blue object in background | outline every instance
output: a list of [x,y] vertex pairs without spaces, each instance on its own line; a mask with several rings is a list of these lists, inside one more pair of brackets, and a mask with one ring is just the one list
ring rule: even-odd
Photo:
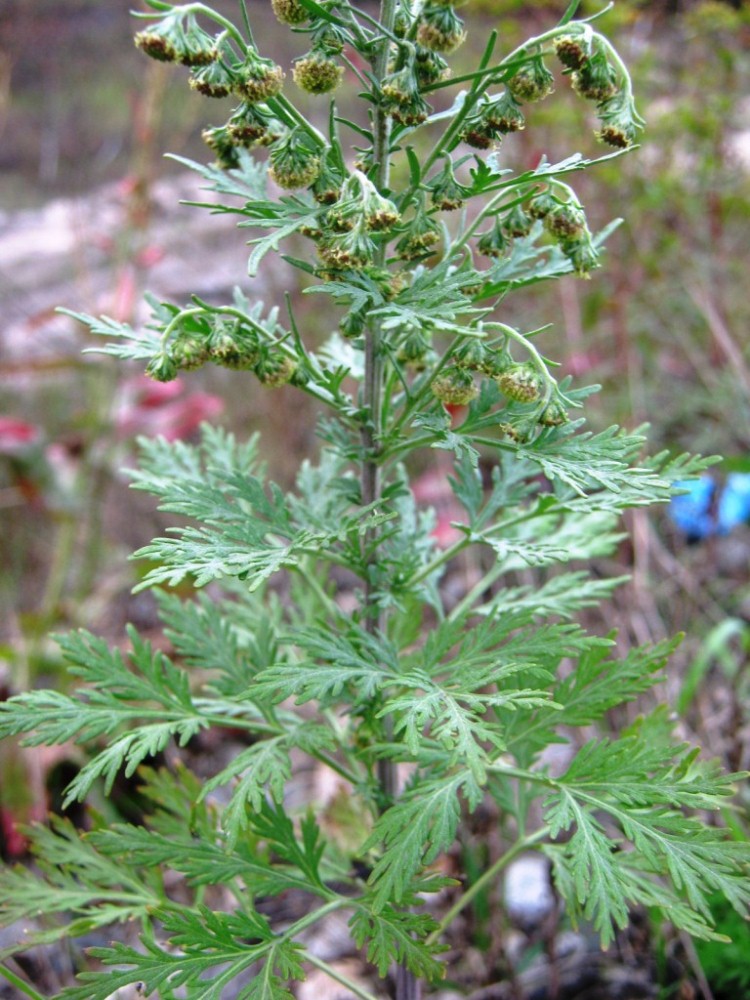
[[735,527],[746,522],[750,522],[750,473],[730,473],[727,478],[726,483],[718,501],[717,514],[717,527],[719,534],[726,535]]
[[699,541],[714,534],[715,530],[715,523],[711,508],[717,485],[710,476],[704,475],[697,479],[675,482],[674,487],[687,491],[671,499],[668,510],[668,515],[677,528],[684,533],[689,541]]

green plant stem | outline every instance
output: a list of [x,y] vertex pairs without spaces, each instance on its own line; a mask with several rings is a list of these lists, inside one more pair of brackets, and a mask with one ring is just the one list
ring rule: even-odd
[[0,976],[21,992],[33,1000],[45,1000],[42,994],[38,993],[31,985],[11,971],[6,965],[0,963]]
[[427,945],[434,943],[456,917],[503,869],[521,853],[535,844],[549,836],[549,828],[545,826],[536,831],[532,834],[520,840],[487,869],[461,896],[457,901],[447,912],[436,929],[429,936],[426,940]]
[[379,1000],[373,994],[341,973],[326,962],[307,953],[304,958],[309,964],[319,969],[332,979],[339,983],[361,1000]]

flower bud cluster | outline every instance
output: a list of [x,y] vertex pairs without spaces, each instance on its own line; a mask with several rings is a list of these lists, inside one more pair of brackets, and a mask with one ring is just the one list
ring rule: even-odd
[[196,370],[208,362],[233,370],[253,371],[262,384],[272,387],[284,384],[293,378],[297,370],[296,362],[273,343],[262,343],[257,331],[248,325],[238,316],[219,313],[198,316],[186,315],[165,347],[147,365],[145,374],[158,381],[172,381],[180,372]]
[[330,92],[338,87],[343,76],[344,69],[333,56],[323,47],[314,47],[310,52],[296,60],[293,69],[293,80],[303,90],[312,94],[322,94]]
[[449,4],[427,2],[423,8],[419,17],[416,37],[419,44],[424,48],[434,52],[448,54],[452,53],[462,44],[466,37],[463,20],[457,15],[453,7]]
[[311,148],[309,138],[306,132],[297,127],[287,133],[270,147],[270,161],[269,174],[278,186],[285,189],[295,189],[309,186],[318,178],[321,168],[321,160],[316,151]]
[[532,102],[540,101],[554,92],[554,78],[552,74],[547,68],[541,55],[537,54],[533,56],[519,68],[511,78],[507,80],[506,85],[511,94],[517,101]]
[[476,148],[488,149],[502,141],[502,136],[525,129],[526,120],[520,105],[511,91],[507,90],[494,97],[485,99],[477,113],[469,118],[461,133],[461,139]]
[[356,170],[345,180],[339,195],[325,214],[325,232],[317,249],[322,259],[330,268],[362,269],[372,263],[376,247],[372,234],[384,233],[393,228],[400,220],[400,215],[394,203],[382,195],[362,172]]
[[159,61],[179,63],[191,67],[205,66],[215,61],[217,57],[216,39],[203,30],[198,24],[192,13],[186,15],[179,9],[171,12],[159,21],[135,35],[134,41],[136,46],[147,55]]
[[535,219],[541,220],[545,229],[554,239],[573,266],[574,273],[581,277],[587,277],[590,271],[598,266],[598,253],[594,245],[584,212],[570,188],[557,182],[556,189],[560,189],[560,197],[556,196],[551,188],[534,195],[529,201],[526,208],[528,215]]
[[558,37],[555,43],[558,58],[570,73],[573,89],[582,97],[595,103],[601,127],[596,133],[597,138],[605,144],[621,149],[629,148],[636,139],[638,130],[642,123],[637,116],[629,86],[621,79],[617,70],[610,62],[603,47],[595,48],[591,36],[586,33]]
[[434,396],[444,404],[457,406],[466,405],[478,396],[478,389],[475,384],[471,373],[464,368],[452,366],[437,375],[432,381],[430,387]]
[[426,213],[423,202],[418,207],[414,217],[411,221],[408,229],[396,244],[396,252],[401,260],[410,261],[419,260],[432,254],[441,240],[441,230],[437,222]]
[[271,0],[271,6],[274,14],[279,22],[292,26],[294,26],[304,23],[308,18],[308,13],[304,6],[297,0]]
[[451,211],[459,209],[463,204],[466,192],[455,177],[450,159],[446,157],[446,164],[444,168],[431,182],[429,186],[432,205],[443,211]]
[[417,126],[427,120],[431,109],[419,92],[420,82],[417,69],[416,47],[408,43],[401,47],[396,65],[384,78],[381,84],[382,103],[384,107],[397,123],[411,127]]

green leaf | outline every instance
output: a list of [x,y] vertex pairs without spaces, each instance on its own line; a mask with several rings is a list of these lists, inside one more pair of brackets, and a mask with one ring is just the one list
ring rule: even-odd
[[424,781],[408,791],[379,818],[371,835],[363,846],[363,851],[384,847],[383,853],[375,864],[369,883],[372,888],[372,913],[381,913],[387,907],[400,902],[409,894],[413,877],[453,843],[461,814],[460,793],[474,806],[481,800],[481,790],[469,771],[461,771],[452,775]]
[[401,910],[388,906],[377,912],[365,907],[368,901],[366,896],[360,903],[349,924],[354,942],[358,948],[366,947],[366,958],[376,966],[381,977],[385,977],[394,963],[405,965],[415,976],[432,981],[440,979],[444,973],[444,966],[434,958],[430,948],[424,942],[426,937],[439,927],[430,915]]
[[26,830],[36,859],[37,871],[21,865],[0,869],[0,923],[4,926],[27,920],[36,921],[40,914],[49,919],[58,915],[65,919],[49,928],[25,934],[23,941],[0,952],[0,956],[27,949],[31,944],[51,942],[67,936],[74,937],[111,924],[145,918],[162,904],[162,899],[151,883],[145,882],[137,871],[118,861],[101,855],[89,837],[83,835],[67,820],[52,816],[49,827],[35,826]]

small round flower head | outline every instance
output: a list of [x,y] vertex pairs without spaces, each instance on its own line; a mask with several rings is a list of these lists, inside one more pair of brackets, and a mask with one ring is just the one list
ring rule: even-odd
[[538,418],[538,423],[543,426],[548,427],[554,427],[561,426],[569,422],[569,417],[567,412],[563,405],[556,400],[552,400],[544,409]]
[[417,82],[420,87],[428,86],[442,81],[450,75],[448,64],[442,55],[417,44],[414,68]]
[[184,35],[181,16],[171,15],[156,23],[150,25],[135,35],[134,40],[136,47],[153,59],[165,62],[178,62],[180,48],[182,47]]
[[401,364],[419,372],[424,369],[427,356],[430,350],[430,344],[428,338],[422,330],[412,330],[406,336],[397,354],[397,359]]
[[320,172],[312,186],[313,196],[318,203],[324,205],[333,205],[339,199],[344,181],[344,175],[338,163],[334,161],[330,154],[322,159]]
[[558,37],[554,43],[556,54],[561,64],[568,69],[575,70],[581,69],[591,56],[591,44],[589,36],[582,33],[574,35],[566,35]]
[[492,229],[480,236],[477,245],[477,249],[479,253],[489,257],[497,259],[504,257],[508,249],[508,239],[498,219],[496,219]]
[[178,369],[176,364],[169,354],[165,353],[160,353],[151,359],[146,366],[145,373],[148,377],[160,382],[166,382],[174,380],[177,377]]
[[504,233],[507,237],[518,238],[524,237],[528,235],[531,229],[533,220],[526,213],[521,203],[518,203],[501,219],[500,224]]
[[445,168],[430,185],[432,204],[443,211],[451,211],[459,209],[463,205],[465,192],[454,176],[450,163]]
[[256,52],[250,51],[247,56],[244,65],[238,68],[235,92],[250,103],[261,103],[277,95],[280,91],[283,84],[284,74],[280,66],[271,60],[259,56]]
[[323,261],[330,266],[337,268],[361,270],[372,262],[376,246],[368,236],[364,226],[360,225],[345,233],[333,235],[319,245],[318,251]]
[[373,186],[365,190],[362,200],[362,206],[366,225],[369,230],[376,232],[383,232],[391,229],[400,222],[401,217],[394,203],[389,199],[382,196]]
[[381,92],[386,103],[395,105],[407,104],[418,96],[419,88],[415,73],[415,58],[407,58],[403,65],[387,74],[381,82]]
[[294,129],[271,146],[269,171],[272,178],[283,189],[293,189],[307,187],[317,179],[321,168],[320,158],[308,146],[305,136],[298,129]]
[[430,387],[434,396],[444,404],[457,406],[469,404],[478,394],[478,390],[474,383],[471,373],[463,368],[453,367],[441,373],[434,378]]
[[356,310],[349,310],[342,318],[339,324],[339,328],[343,336],[348,339],[353,339],[360,336],[364,331],[366,324],[366,314],[362,309]]
[[501,134],[507,134],[523,130],[526,125],[526,119],[520,106],[510,92],[506,90],[487,104],[482,113],[483,120],[491,130]]
[[583,212],[577,205],[567,204],[559,204],[546,214],[544,218],[544,228],[557,239],[565,241],[580,239],[587,231],[586,219]]
[[223,61],[217,60],[207,65],[196,69],[191,74],[189,81],[190,87],[205,96],[216,98],[222,98],[228,96],[237,86],[237,76]]
[[599,267],[599,255],[589,236],[585,235],[582,239],[562,243],[561,248],[570,262],[576,275],[583,278],[588,278],[591,271]]
[[472,338],[462,345],[455,355],[454,360],[457,367],[481,373],[485,372],[488,359],[488,352],[482,340],[478,338]]
[[460,133],[460,139],[474,148],[482,150],[487,150],[500,144],[501,139],[493,128],[484,120],[482,115],[469,119],[466,123]]
[[296,60],[293,69],[293,80],[304,91],[314,94],[324,94],[336,89],[340,83],[344,72],[343,68],[336,60],[320,50],[313,49],[310,53]]
[[229,131],[226,126],[205,128],[202,132],[202,139],[217,156],[217,165],[223,169],[233,169],[239,166],[240,162],[238,150]]
[[405,7],[400,3],[396,10],[394,18],[393,32],[397,38],[404,38],[410,30],[412,22],[411,16]]
[[505,369],[496,377],[496,381],[502,393],[511,401],[522,403],[534,402],[541,397],[541,380],[538,370],[531,364],[525,363],[511,365]]
[[596,132],[596,136],[600,141],[616,148],[625,149],[632,145],[637,136],[636,116],[631,97],[623,93],[600,103],[597,109],[597,114],[601,123],[601,128]]
[[309,15],[306,9],[296,0],[271,0],[271,4],[273,12],[279,22],[290,25],[298,25],[303,23],[308,19]]
[[413,221],[411,227],[396,244],[396,251],[399,257],[404,260],[416,260],[433,252],[436,245],[440,243],[441,237],[441,231],[437,223],[420,211]]
[[266,387],[275,388],[287,384],[295,374],[297,367],[296,362],[281,352],[271,351],[262,356],[254,368],[255,372],[260,382]]
[[545,65],[541,56],[537,55],[521,66],[514,76],[506,82],[506,87],[517,101],[534,102],[542,100],[554,91],[554,78]]
[[429,116],[431,110],[430,106],[419,94],[415,94],[409,101],[401,102],[393,105],[390,109],[390,114],[397,123],[407,127],[415,127],[425,122]]
[[560,204],[549,191],[544,191],[533,196],[526,205],[526,212],[533,220],[542,220],[551,212],[558,208]]
[[182,44],[178,48],[178,61],[184,65],[192,67],[204,66],[214,61],[217,57],[216,40],[199,26],[193,14],[189,14],[186,19],[182,39]]
[[615,96],[619,90],[618,80],[616,71],[608,61],[605,52],[598,51],[578,70],[573,73],[571,77],[573,89],[583,98],[597,102],[603,102]]
[[239,145],[250,147],[257,145],[264,145],[277,140],[283,135],[283,126],[260,107],[245,101],[235,109],[226,126],[227,130],[232,141]]
[[212,320],[212,331],[208,344],[209,354],[212,361],[224,367],[234,370],[247,370],[253,368],[259,357],[259,346],[256,336],[252,333],[243,329],[237,319],[230,317],[214,316]]
[[169,352],[172,361],[181,369],[185,371],[198,370],[209,358],[209,351],[207,338],[203,335],[194,332],[182,331],[170,345]]
[[421,12],[416,38],[419,45],[434,52],[451,54],[465,41],[466,34],[463,21],[455,12],[452,6],[428,2]]

